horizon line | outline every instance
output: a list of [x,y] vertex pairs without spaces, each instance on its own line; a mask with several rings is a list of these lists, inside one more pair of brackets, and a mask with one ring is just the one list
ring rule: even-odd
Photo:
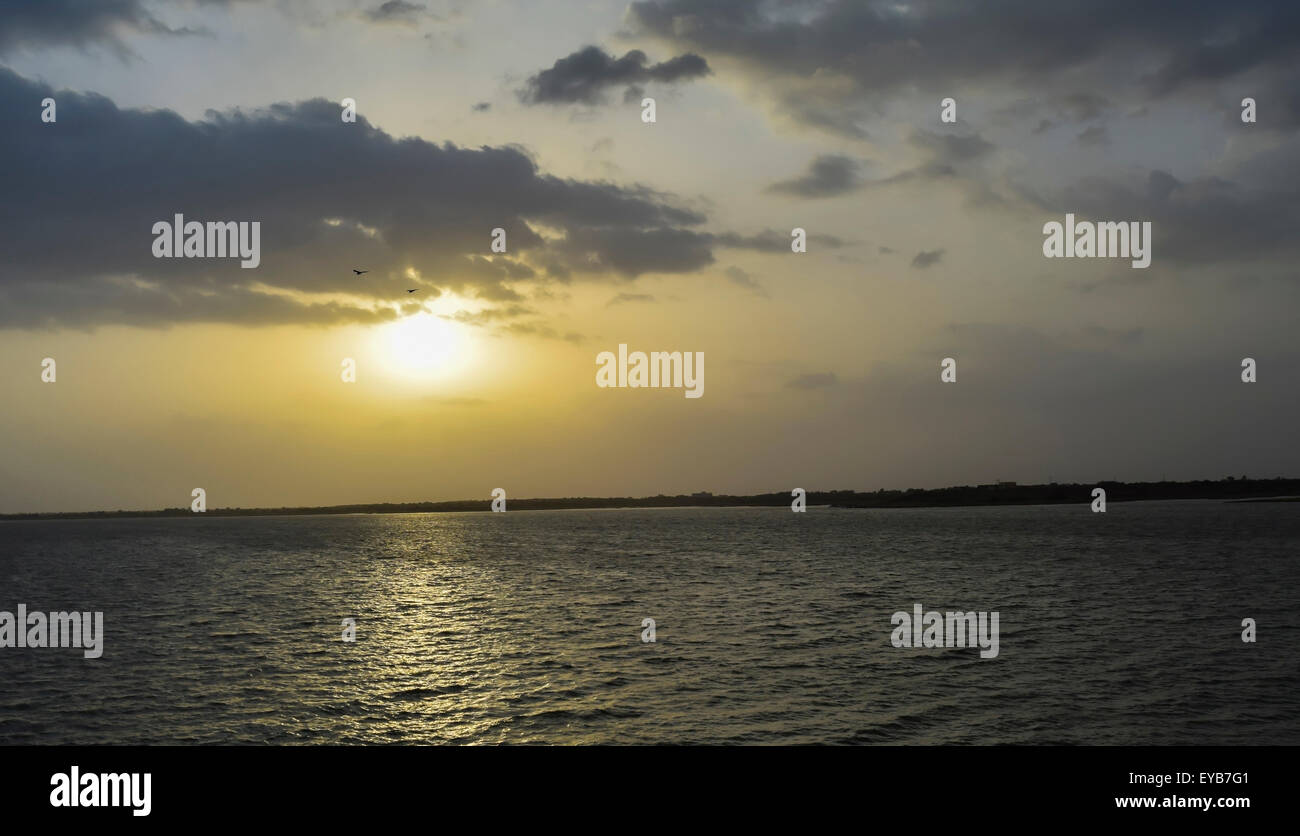
[[[878,489],[874,491],[847,489],[804,491],[807,504],[834,505],[834,502],[812,503],[814,496],[826,499],[877,499],[902,498],[908,502],[874,506],[861,504],[855,507],[932,507],[1013,504],[1063,504],[1073,500],[1059,496],[1062,490],[1081,487],[1142,488],[1245,487],[1249,485],[1294,482],[1300,490],[1300,477],[1247,478],[1230,476],[1213,479],[1143,481],[1103,480],[1083,482],[1019,483],[1011,481],[934,488]],[[328,505],[265,506],[229,506],[198,511],[183,507],[78,511],[29,511],[0,513],[0,520],[62,518],[172,516],[238,516],[288,514],[294,515],[364,513],[453,512],[488,511],[493,501],[491,494],[483,499],[433,500],[340,503]],[[796,490],[746,494],[715,494],[709,491],[670,495],[622,496],[506,497],[507,503],[524,504],[549,503],[599,503],[523,510],[599,509],[605,507],[773,507],[788,504]],[[1004,501],[970,501],[974,497],[947,497],[948,502],[925,502],[923,498],[941,499],[943,494],[964,491],[995,491]],[[1225,497],[1221,494],[1201,497],[1191,496],[1140,497],[1147,499],[1213,499]],[[1054,489],[1052,496],[1026,496],[1024,492]],[[1107,496],[1110,501],[1134,501],[1134,496]],[[639,502],[640,506],[611,506],[602,503]],[[1264,493],[1238,498],[1267,498]],[[1280,499],[1289,495],[1273,494]]]

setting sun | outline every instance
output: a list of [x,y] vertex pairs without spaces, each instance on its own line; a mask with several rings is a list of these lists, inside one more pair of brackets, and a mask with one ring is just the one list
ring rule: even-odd
[[463,327],[435,314],[421,313],[403,318],[382,328],[380,332],[382,355],[387,367],[404,376],[428,380],[445,376],[460,367],[465,361],[466,340]]

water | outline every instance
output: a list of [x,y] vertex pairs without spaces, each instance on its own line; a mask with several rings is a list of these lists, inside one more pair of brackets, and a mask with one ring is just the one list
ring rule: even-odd
[[[0,648],[0,744],[325,743],[875,743],[1300,744],[1300,596],[1295,581],[1300,551],[1300,504],[1112,503],[1105,515],[1089,513],[1088,505],[904,510],[679,509],[289,517],[0,522],[0,610],[103,610],[106,636],[102,659],[85,660],[79,650]],[[976,649],[896,649],[890,644],[891,615],[918,602],[927,609],[998,610],[1001,654],[982,661]],[[1241,620],[1257,619],[1259,642],[1241,642]],[[358,618],[356,643],[340,641],[344,617]],[[657,620],[657,642],[642,643],[642,619]]]

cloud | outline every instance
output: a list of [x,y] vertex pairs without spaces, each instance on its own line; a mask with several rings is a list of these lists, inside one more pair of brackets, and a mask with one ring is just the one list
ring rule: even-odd
[[987,160],[995,153],[997,147],[977,133],[934,133],[914,128],[906,137],[906,145],[916,152],[911,166],[888,176],[869,180],[857,181],[857,186],[871,189],[911,184],[952,183],[964,192],[971,203],[1001,202],[1002,198],[987,184],[983,169]]
[[727,268],[724,272],[730,282],[751,291],[758,296],[764,297],[768,296],[766,289],[759,283],[748,273],[740,267],[732,266]]
[[588,338],[580,333],[572,332],[561,333],[548,325],[538,323],[514,323],[498,329],[498,333],[520,336],[536,337],[542,339],[561,340],[576,344],[583,342]]
[[[340,124],[338,104],[320,98],[252,111],[211,112],[201,121],[189,121],[172,112],[122,109],[102,96],[53,90],[0,67],[0,112],[18,112],[49,95],[58,100],[60,121],[15,120],[0,135],[0,157],[9,163],[0,203],[0,248],[6,255],[0,278],[0,327],[45,327],[216,321],[245,323],[367,321],[386,317],[407,288],[432,286],[407,274],[438,277],[438,288],[506,301],[519,298],[511,283],[609,272],[631,278],[646,272],[690,272],[714,263],[713,248],[788,249],[788,237],[700,231],[707,217],[647,188],[548,176],[524,152],[512,147],[464,148],[412,138],[396,139],[360,117],[355,124]],[[179,213],[190,221],[258,221],[261,226],[261,266],[242,270],[235,259],[153,258],[153,224]],[[507,231],[509,254],[490,253],[491,231],[499,226]],[[350,270],[359,264],[372,272],[358,278]]]
[[1293,137],[1287,142],[1252,158],[1220,176],[1204,176],[1182,180],[1159,168],[1149,171],[1145,177],[1124,176],[1086,178],[1070,184],[1048,199],[1036,198],[1040,207],[1055,213],[1058,207],[1068,207],[1081,220],[1127,221],[1151,221],[1153,267],[1167,261],[1190,267],[1229,262],[1237,264],[1271,260],[1287,265],[1300,255],[1300,241],[1294,233],[1300,225],[1300,205],[1295,204],[1293,184],[1300,175],[1300,138]]
[[379,6],[365,12],[365,19],[375,23],[392,23],[404,25],[413,25],[417,23],[420,16],[426,9],[425,5],[411,3],[404,0],[388,0]]
[[1102,146],[1109,143],[1109,135],[1105,126],[1101,125],[1092,125],[1077,135],[1077,141],[1081,144],[1087,146]]
[[556,61],[553,66],[530,77],[517,95],[527,104],[597,104],[602,101],[604,91],[611,87],[627,85],[637,99],[640,95],[640,84],[649,82],[674,83],[702,77],[710,73],[707,61],[698,55],[687,53],[658,64],[648,65],[647,55],[639,50],[630,51],[620,58],[615,58],[596,46],[589,46]]
[[[743,235],[735,233],[727,233],[701,236],[708,242],[718,246],[739,249],[747,249],[762,252],[790,252],[792,237],[788,234],[768,229],[755,235]],[[806,237],[809,243],[828,248],[835,249],[845,246],[849,243],[836,236],[815,233],[811,233]]]
[[620,304],[639,302],[655,302],[655,296],[648,294],[619,293],[608,302],[606,307],[611,307]]
[[198,30],[168,27],[152,14],[141,0],[43,0],[34,3],[27,0],[0,0],[0,54],[21,49],[67,46],[83,49],[94,44],[105,45],[122,55],[130,54],[120,36],[129,32],[158,35],[194,35]]
[[460,323],[477,326],[481,326],[508,319],[518,318],[536,314],[535,310],[526,306],[518,304],[513,304],[502,308],[488,308],[475,312],[459,310],[454,313],[443,317]]
[[918,252],[911,262],[911,266],[918,269],[925,269],[935,264],[940,262],[945,252],[943,248],[930,251],[924,251]]
[[562,333],[541,321],[524,322],[510,321],[537,315],[537,311],[525,305],[519,304],[510,304],[503,307],[487,308],[474,312],[459,310],[449,315],[442,315],[442,318],[470,326],[491,328],[495,336],[508,335],[560,340],[576,343],[584,341],[586,337],[575,332]]
[[930,161],[947,163],[964,162],[978,159],[987,155],[993,151],[995,146],[977,134],[938,134],[916,129],[907,137],[908,144],[924,152]]
[[[809,0],[793,3],[754,0],[639,0],[628,7],[627,22],[633,33],[651,36],[675,48],[696,51],[751,79],[779,112],[801,124],[858,139],[886,101],[920,92],[952,96],[957,87],[986,90],[996,85],[1053,93],[1063,85],[1093,90],[1115,77],[1116,66],[1152,66],[1132,95],[1155,99],[1200,84],[1231,79],[1252,71],[1287,72],[1300,60],[1300,7],[1288,0],[1224,3],[1217,0],[1156,0],[1135,5],[1127,0],[1045,3],[1029,0],[970,3],[941,0],[904,4],[889,0]],[[1103,104],[1083,96],[1066,103],[1078,118],[1086,118]]]
[[837,196],[850,193],[862,185],[857,173],[860,164],[850,158],[839,155],[819,155],[810,164],[807,172],[799,177],[775,183],[767,187],[767,191],[805,198],[820,198]]

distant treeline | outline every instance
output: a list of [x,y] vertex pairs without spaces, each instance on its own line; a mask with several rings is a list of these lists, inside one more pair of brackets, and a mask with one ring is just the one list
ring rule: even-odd
[[[1078,503],[1091,503],[1091,491],[1098,486],[1105,489],[1107,502],[1198,499],[1235,500],[1300,496],[1300,478],[1252,479],[1231,477],[1221,480],[1138,482],[1053,483],[1042,485],[1021,485],[1010,483],[930,489],[884,490],[869,493],[844,490],[807,492],[806,504],[850,508],[938,507]],[[688,495],[641,497],[574,497],[507,500],[509,510],[532,510],[679,507],[789,506],[792,501],[789,491],[745,496],[701,493]],[[236,516],[490,511],[491,498],[436,502],[362,504],[315,507],[245,508],[214,508],[204,512],[203,516]],[[153,511],[112,511],[3,514],[0,519],[13,520],[196,516],[189,508],[171,508]]]

